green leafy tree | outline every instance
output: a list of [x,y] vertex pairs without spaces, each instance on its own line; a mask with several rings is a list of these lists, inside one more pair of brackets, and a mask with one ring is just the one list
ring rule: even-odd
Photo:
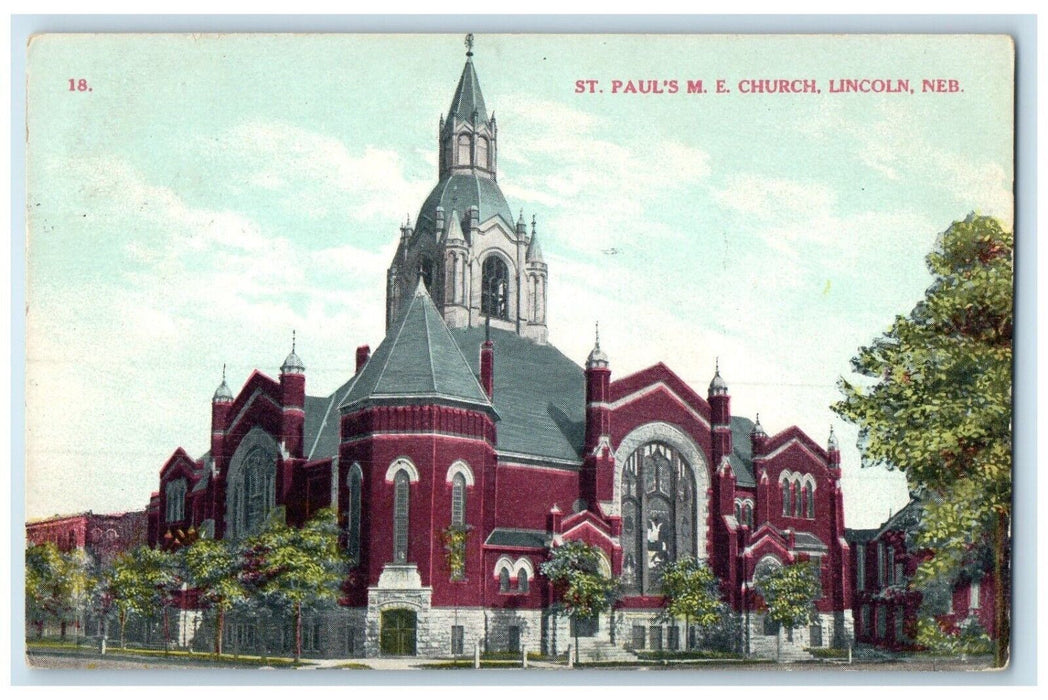
[[206,602],[214,612],[214,649],[216,657],[222,655],[222,633],[226,613],[245,598],[245,589],[240,577],[241,561],[237,551],[225,541],[201,538],[182,551],[187,581],[197,592],[200,598]]
[[971,215],[947,228],[926,263],[935,280],[908,316],[898,316],[890,329],[852,359],[853,370],[864,378],[859,382],[839,381],[844,399],[833,407],[839,415],[859,426],[859,446],[867,463],[903,469],[911,489],[921,495],[925,508],[915,545],[934,554],[920,566],[913,584],[919,588],[941,579],[955,579],[967,561],[980,556],[979,549],[991,552],[995,579],[994,624],[996,632],[995,664],[1005,664],[1009,634],[1006,601],[1011,513],[1011,464],[1013,293],[1014,235],[993,218]]
[[61,622],[69,607],[69,590],[64,573],[65,564],[60,551],[52,542],[39,545],[30,544],[26,547],[25,556],[26,617],[36,628],[38,638],[42,637],[44,625],[50,622]]
[[[166,650],[170,640],[170,610],[183,583],[183,576],[178,555],[164,549],[142,546],[119,558],[120,566],[114,570],[128,586],[126,593],[121,593],[120,597],[126,600],[126,606],[142,617],[151,618],[155,610],[161,611],[161,622]],[[121,635],[121,645],[124,641],[122,626]]]
[[684,619],[686,632],[693,624],[704,633],[715,628],[723,619],[726,609],[721,599],[718,579],[708,565],[688,555],[668,564],[663,568],[661,585],[662,593],[665,598],[665,617],[673,620]]
[[798,561],[788,565],[768,567],[758,572],[755,581],[756,590],[764,600],[768,617],[785,629],[790,630],[808,624],[816,619],[815,601],[822,592],[816,563],[809,561]]
[[605,611],[609,610],[614,600],[618,586],[616,580],[600,573],[600,553],[598,549],[580,541],[571,541],[552,549],[548,560],[541,565],[540,569],[553,586],[558,608],[574,622],[576,659],[578,656],[578,628],[581,621],[590,619]]
[[339,532],[333,511],[323,508],[299,529],[276,521],[271,522],[262,532],[245,543],[242,552],[244,567],[241,573],[241,579],[246,587],[293,614],[295,633],[295,661],[302,655],[302,619],[303,607],[334,603],[337,599],[348,568],[348,560],[338,544]]
[[91,559],[85,550],[78,548],[62,554],[62,574],[68,594],[68,606],[73,618],[75,640],[79,645],[79,637],[84,621],[85,614],[91,601],[98,582],[94,573]]

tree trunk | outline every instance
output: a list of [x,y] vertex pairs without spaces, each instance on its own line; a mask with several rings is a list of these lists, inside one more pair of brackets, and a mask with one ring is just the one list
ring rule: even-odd
[[216,658],[220,658],[222,653],[222,641],[224,618],[224,610],[219,606],[216,611],[216,619],[215,640],[214,645]]
[[120,636],[120,645],[122,649],[126,649],[125,638],[125,632],[127,619],[127,615],[126,611],[121,611],[119,614]]
[[1010,628],[1005,597],[1005,591],[1008,584],[1005,580],[1005,559],[1007,555],[1007,514],[1002,510],[998,514],[995,526],[994,559],[994,631],[995,635],[994,652],[994,667],[1001,668],[1006,665],[1009,650]]
[[169,623],[169,618],[168,607],[165,603],[163,607],[163,619],[164,641],[164,655],[168,654],[170,644]]
[[301,607],[301,602],[296,602],[294,610],[295,620],[295,650],[294,661],[297,662],[300,660],[302,651],[302,633],[301,626],[302,622]]

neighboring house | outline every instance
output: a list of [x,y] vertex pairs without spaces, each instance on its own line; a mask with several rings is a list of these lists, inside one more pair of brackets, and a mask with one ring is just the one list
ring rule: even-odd
[[[211,450],[197,459],[178,448],[160,471],[160,486],[149,505],[149,540],[155,545],[174,545],[191,530],[235,540],[251,535],[273,516],[298,525],[321,507],[335,507],[355,567],[339,610],[316,616],[307,624],[307,648],[320,655],[459,654],[480,643],[490,650],[563,650],[570,637],[567,621],[553,614],[550,587],[539,571],[551,548],[573,539],[587,542],[601,551],[603,572],[621,578],[622,594],[614,612],[579,630],[596,644],[633,648],[682,648],[688,631],[659,621],[661,567],[685,554],[709,561],[743,630],[740,643],[750,652],[773,656],[777,637],[754,608],[753,580],[757,569],[809,558],[819,562],[823,588],[817,623],[790,636],[795,648],[843,643],[851,636],[848,546],[844,538],[840,453],[833,434],[825,448],[794,426],[770,436],[757,421],[731,414],[729,387],[717,370],[704,397],[661,363],[612,382],[611,360],[598,340],[582,367],[547,342],[547,266],[535,224],[513,215],[496,180],[499,131],[485,104],[470,53],[438,136],[439,179],[412,225],[404,223],[386,284],[386,336],[376,349],[357,348],[355,374],[328,396],[306,395],[306,369],[293,344],[276,380],[256,370],[235,395],[223,379],[212,400]],[[468,528],[464,567],[453,571],[446,564],[441,536],[449,528]]]
[[[894,650],[917,649],[915,638],[918,613],[922,600],[922,592],[909,588],[909,583],[921,562],[930,557],[930,551],[913,550],[911,542],[921,519],[920,501],[915,498],[876,529],[848,529],[845,536],[852,550],[852,607],[856,642]],[[952,588],[947,605],[947,612],[937,618],[945,631],[953,631],[973,617],[990,636],[994,636],[993,617],[994,583],[991,571],[984,571],[980,577],[968,577],[958,580]]]

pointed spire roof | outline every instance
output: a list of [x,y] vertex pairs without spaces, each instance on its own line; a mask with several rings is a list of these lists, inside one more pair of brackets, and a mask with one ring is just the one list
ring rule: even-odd
[[465,121],[472,121],[474,112],[476,112],[478,122],[487,122],[488,118],[483,97],[475,69],[472,62],[472,34],[467,40],[468,49],[466,62],[448,112],[448,123],[452,117]]
[[484,409],[497,416],[494,407],[470,367],[429,295],[424,284],[420,281],[412,297],[407,301],[398,321],[372,355],[341,407],[397,403],[447,403]]
[[763,438],[768,436],[760,422],[759,417],[759,413],[757,413],[755,422],[753,427],[751,431],[751,437],[759,437]]
[[605,368],[609,366],[609,360],[607,354],[601,349],[599,341],[599,321],[595,326],[595,345],[588,357],[586,364],[587,369],[598,367],[603,367]]
[[303,374],[305,370],[304,364],[295,351],[295,332],[293,329],[292,346],[291,351],[284,361],[280,369],[282,374]]
[[728,392],[728,387],[725,381],[721,376],[719,372],[719,357],[715,361],[715,374],[709,386],[708,391],[709,395],[726,395]]
[[839,443],[837,438],[835,434],[833,426],[831,424],[828,440],[828,451],[839,451]]
[[456,210],[452,210],[450,220],[447,237],[447,242],[456,241],[466,242],[461,226],[458,213]]
[[541,246],[538,239],[537,234],[533,233],[530,240],[526,253],[526,262],[544,262]]
[[233,395],[226,381],[226,366],[224,363],[222,373],[222,382],[216,390],[213,397],[213,402],[227,403],[233,401]]

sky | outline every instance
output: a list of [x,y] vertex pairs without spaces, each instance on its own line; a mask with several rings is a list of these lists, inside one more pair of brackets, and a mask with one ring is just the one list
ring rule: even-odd
[[[581,365],[592,346],[595,321],[615,379],[662,361],[704,396],[718,358],[737,415],[759,416],[770,435],[796,424],[823,445],[831,424],[841,441],[847,526],[874,527],[907,502],[902,473],[862,462],[854,428],[831,413],[840,376],[851,377],[849,359],[919,301],[931,280],[923,262],[940,232],[972,211],[1012,221],[1012,47],[1006,38],[987,36],[629,36],[477,35],[474,62],[486,102],[499,127],[499,182],[512,210],[534,216],[549,271],[549,340]],[[159,468],[179,445],[196,457],[208,449],[211,399],[224,365],[235,393],[255,368],[275,377],[295,332],[310,395],[327,395],[352,375],[356,346],[383,340],[385,274],[405,218],[413,218],[437,178],[437,120],[447,110],[465,58],[461,35],[67,35],[37,37],[29,47],[27,178],[27,516],[141,509],[157,486]],[[830,79],[909,80],[914,93],[830,93]],[[740,80],[813,79],[821,94],[743,94]],[[658,81],[663,94],[612,92],[613,81]],[[923,92],[923,79],[956,80],[956,92]],[[578,80],[598,80],[598,92],[575,92]],[[707,93],[686,94],[686,81],[702,79]]]

